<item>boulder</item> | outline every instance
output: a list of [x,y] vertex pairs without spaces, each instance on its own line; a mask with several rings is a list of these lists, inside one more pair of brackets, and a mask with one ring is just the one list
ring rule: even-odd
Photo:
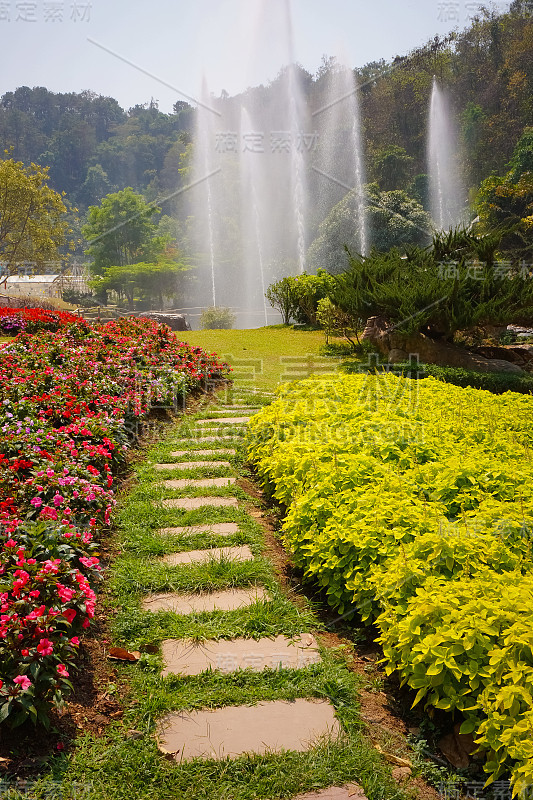
[[504,348],[487,348],[497,352],[498,358],[488,358],[478,352],[471,352],[445,341],[431,338],[421,333],[407,334],[398,331],[381,317],[370,317],[367,322],[362,338],[372,342],[378,351],[390,360],[407,360],[406,355],[418,357],[420,363],[426,363],[463,368],[468,370],[484,372],[495,372],[522,373],[523,369],[516,363],[512,363],[512,359],[518,356],[507,356],[508,350]]
[[186,331],[191,329],[185,318],[182,314],[177,314],[161,312],[147,312],[140,315],[153,320],[161,324],[167,325],[173,331]]

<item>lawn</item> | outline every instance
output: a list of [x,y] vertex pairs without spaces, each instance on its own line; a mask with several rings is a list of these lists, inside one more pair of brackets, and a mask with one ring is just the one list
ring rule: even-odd
[[280,382],[291,380],[298,380],[314,374],[335,369],[336,363],[334,359],[322,357],[320,353],[325,341],[323,332],[316,330],[299,330],[291,326],[277,325],[256,329],[234,330],[208,330],[180,332],[179,336],[185,341],[209,351],[213,351],[233,366],[236,386],[240,388],[273,391]]

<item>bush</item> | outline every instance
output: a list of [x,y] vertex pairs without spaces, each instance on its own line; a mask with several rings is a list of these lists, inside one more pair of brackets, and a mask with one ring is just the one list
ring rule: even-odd
[[[326,340],[326,345],[329,345],[329,337],[334,335],[344,337],[349,343],[353,352],[356,351],[358,343],[360,345],[357,335],[357,326],[361,321],[354,320],[351,316],[334,305],[328,297],[319,300],[317,308],[316,318],[319,325],[324,329]],[[356,337],[357,343],[353,341],[352,336]]]
[[210,307],[203,312],[201,316],[200,323],[202,329],[231,329],[236,321],[236,317],[232,312],[230,308],[218,307]]
[[269,286],[265,295],[272,308],[278,309],[282,316],[283,324],[288,325],[298,310],[298,303],[295,291],[295,278],[288,276],[274,283]]
[[269,286],[266,296],[272,306],[278,309],[282,315],[284,324],[288,324],[291,318],[295,319],[297,323],[317,326],[317,311],[320,300],[326,298],[335,285],[334,279],[324,269],[319,269],[315,276],[305,273],[295,276],[289,276]]
[[[394,364],[394,373],[412,379],[432,377],[444,382],[465,388],[470,387],[485,390],[495,394],[502,394],[508,391],[523,394],[533,394],[533,375],[529,374],[478,372],[456,367],[451,367],[428,364],[420,364],[416,362],[406,362]],[[368,371],[390,371],[387,366],[376,365],[377,367],[368,367]],[[358,365],[358,371],[364,371],[367,367]]]
[[329,604],[341,614],[359,613],[364,620],[374,620],[380,632],[388,672],[399,671],[402,681],[415,691],[414,701],[463,715],[463,732],[477,732],[477,743],[489,754],[485,767],[491,781],[510,768],[516,789],[532,781],[531,744],[533,685],[533,564],[533,464],[529,456],[533,442],[533,398],[510,393],[500,397],[485,391],[454,386],[431,377],[418,381],[383,373],[308,380],[280,388],[278,399],[249,422],[249,457],[269,493],[288,508],[282,531],[296,566],[325,591]]
[[78,645],[76,632],[89,626],[94,613],[94,584],[98,574],[98,559],[94,553],[98,530],[108,525],[115,501],[113,489],[117,475],[124,465],[127,448],[152,406],[175,409],[176,401],[214,377],[221,377],[229,368],[202,350],[183,343],[166,327],[145,319],[126,319],[94,327],[70,315],[52,315],[44,311],[25,310],[22,319],[52,317],[57,330],[41,330],[37,336],[24,331],[3,347],[0,365],[0,556],[0,723],[14,727],[28,720],[46,725],[51,702],[60,706],[64,693],[72,687],[68,679]]

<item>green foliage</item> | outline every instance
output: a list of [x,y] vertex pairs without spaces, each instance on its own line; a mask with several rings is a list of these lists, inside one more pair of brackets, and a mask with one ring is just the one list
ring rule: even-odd
[[[431,236],[431,225],[429,216],[418,202],[402,191],[380,191],[376,183],[365,186],[365,205],[369,235],[377,250],[386,252],[393,247],[426,244]],[[331,211],[319,227],[318,235],[309,249],[307,259],[312,269],[322,268],[333,274],[341,273],[350,266],[346,248],[351,253],[357,253],[360,232],[356,226],[358,197],[353,189]]]
[[334,285],[334,280],[328,272],[319,268],[315,275],[303,273],[292,278],[293,284],[293,293],[297,306],[295,314],[297,321],[302,324],[317,325],[317,310],[319,301],[328,296]]
[[89,283],[97,293],[110,290],[126,297],[130,310],[134,310],[135,298],[139,296],[150,304],[154,299],[158,304],[159,309],[163,309],[163,297],[172,297],[178,293],[180,285],[179,280],[189,268],[183,262],[165,261],[161,260],[156,263],[137,263],[126,266],[113,266],[105,269],[102,277],[95,279]]
[[327,296],[334,286],[334,278],[323,269],[319,269],[315,275],[305,273],[295,276],[289,276],[270,285],[266,293],[267,298],[273,307],[278,308],[282,314],[284,324],[289,324],[290,319],[294,318],[300,324],[317,325],[317,310],[319,302]]
[[425,698],[426,703],[447,711],[460,710],[464,717],[462,733],[477,732],[476,741],[487,756],[485,767],[491,782],[509,769],[513,777],[515,794],[521,792],[533,779],[531,728],[531,707],[533,700],[533,634],[530,623],[533,606],[533,577],[514,572],[499,576],[488,570],[478,576],[456,581],[428,580],[401,610],[389,606],[378,620],[382,633],[380,638],[388,664],[387,671],[399,670],[403,682],[417,690],[414,704]]
[[414,159],[409,155],[404,148],[397,145],[390,145],[374,153],[372,161],[373,172],[380,189],[386,192],[394,190],[402,189],[408,184]]
[[481,230],[487,231],[494,227],[506,225],[509,231],[504,238],[502,247],[507,251],[512,252],[516,257],[527,256],[531,257],[532,251],[533,211],[533,127],[527,127],[517,143],[506,174],[502,177],[493,174],[482,183],[476,199],[476,209],[479,215]]
[[520,264],[511,265],[508,272],[495,270],[496,252],[502,234],[476,235],[463,229],[434,235],[431,249],[412,248],[404,255],[395,249],[386,254],[374,252],[367,258],[361,260],[350,257],[350,269],[336,277],[336,284],[330,298],[343,310],[355,317],[366,318],[374,315],[382,317],[399,331],[408,334],[421,332],[433,337],[452,341],[455,332],[468,330],[485,325],[506,325],[515,321],[533,320],[533,282],[520,274]]
[[230,308],[218,307],[210,307],[203,312],[201,316],[200,323],[202,329],[212,330],[227,329],[231,329],[235,323],[236,317],[233,313]]
[[22,162],[7,158],[0,161],[0,260],[6,263],[8,271],[13,264],[27,260],[42,264],[46,261],[61,261],[59,250],[64,243],[69,228],[65,219],[67,209],[62,198],[58,193],[48,186],[48,169],[33,163],[26,167]]
[[86,252],[94,259],[91,268],[96,275],[105,275],[104,270],[115,267],[121,267],[143,261],[157,260],[165,248],[166,241],[164,237],[157,235],[157,226],[151,219],[160,209],[147,203],[142,196],[138,194],[131,188],[127,188],[122,191],[108,195],[102,201],[100,206],[90,206],[88,216],[88,221],[81,231],[90,245]]
[[474,389],[464,389],[429,378],[419,381],[384,374],[312,379],[282,387],[275,402],[250,420],[249,456],[267,490],[288,509],[282,532],[296,565],[327,594],[328,602],[343,615],[357,614],[377,624],[388,673],[398,671],[402,681],[414,691],[414,701],[463,715],[463,733],[474,732],[486,760],[489,782],[509,768],[517,791],[533,779],[531,744],[533,677],[533,636],[530,622],[533,611],[533,465],[530,454],[533,441],[533,398],[508,393],[500,397]]
[[295,287],[294,278],[290,277],[286,277],[268,286],[266,297],[272,307],[279,310],[282,316],[283,324],[288,325],[297,312],[298,306],[298,302],[295,293]]
[[328,297],[321,299],[318,303],[316,317],[318,324],[324,328],[327,346],[329,343],[329,337],[334,335],[344,337],[350,344],[354,352],[356,348],[356,344],[351,337],[354,336],[357,338],[357,326],[361,324],[361,320],[355,320],[343,311],[334,305]]

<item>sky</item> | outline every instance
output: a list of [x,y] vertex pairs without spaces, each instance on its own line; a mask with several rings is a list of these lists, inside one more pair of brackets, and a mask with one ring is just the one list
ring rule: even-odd
[[[89,91],[116,98],[124,109],[155,100],[163,112],[169,113],[177,100],[193,101],[200,94],[203,76],[215,97],[225,90],[232,96],[251,86],[274,79],[282,66],[293,59],[314,75],[324,56],[337,56],[352,67],[405,54],[437,35],[464,28],[481,3],[469,0],[193,0],[11,0],[0,0],[0,96],[21,86],[43,86],[54,92]],[[501,12],[509,9],[510,0],[495,0],[487,5]]]

